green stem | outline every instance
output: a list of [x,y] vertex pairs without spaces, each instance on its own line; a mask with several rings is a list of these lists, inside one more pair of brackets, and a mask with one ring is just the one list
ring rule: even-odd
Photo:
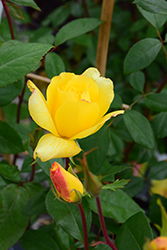
[[79,204],[78,205],[78,206],[80,213],[82,221],[83,228],[84,238],[84,246],[85,250],[88,250],[89,249],[88,244],[88,238],[87,231],[86,220],[84,211],[81,203]]
[[6,3],[6,0],[1,0],[1,1],[3,5],[4,10],[8,21],[10,31],[11,35],[11,38],[14,40],[15,39],[13,29],[11,20],[8,7]]
[[99,218],[102,229],[103,234],[107,244],[114,250],[118,250],[117,249],[114,243],[111,242],[109,237],[107,231],[105,224],[103,215],[102,211],[101,204],[99,196],[96,197],[96,202],[98,210]]

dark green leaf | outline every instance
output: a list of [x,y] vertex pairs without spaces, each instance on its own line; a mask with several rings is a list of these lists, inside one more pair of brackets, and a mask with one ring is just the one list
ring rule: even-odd
[[126,165],[124,166],[123,166],[119,165],[121,166],[117,165],[119,166],[115,165],[115,166],[110,165],[110,168],[106,169],[108,170],[103,173],[104,176],[107,175],[115,174],[125,170],[129,168],[131,167]]
[[145,81],[145,76],[143,72],[139,71],[135,72],[130,74],[130,80],[129,78],[131,86],[137,90],[141,92],[143,92]]
[[20,171],[19,171],[17,166],[6,164],[0,164],[0,173],[4,178],[15,182],[19,182],[21,177],[20,175]]
[[167,162],[165,161],[160,161],[162,162],[158,162],[151,166],[148,176],[148,178],[153,179],[161,180],[167,178]]
[[11,183],[10,181],[4,178],[0,175],[0,190],[4,188],[6,186]]
[[23,186],[27,191],[30,197],[32,197],[40,192],[45,192],[46,190],[46,188],[43,188],[45,187],[41,185],[41,184],[33,182],[26,182],[28,183],[24,183]]
[[149,11],[146,11],[140,7],[138,6],[137,6],[139,10],[144,17],[157,29],[158,29],[163,26],[163,25],[166,21],[166,19],[167,19],[165,15],[158,14],[147,12]]
[[0,147],[0,152],[4,154],[15,154],[21,152],[25,151],[24,150],[21,138],[20,137],[18,134],[8,123],[0,121],[0,142],[1,140]]
[[128,111],[126,111],[123,117],[126,125],[127,129],[135,142],[144,147],[150,149],[154,149],[155,145],[155,140],[153,132],[149,122],[143,115],[136,111],[132,110]]
[[134,0],[136,1],[132,2],[138,4],[141,8],[149,12],[154,13],[162,14],[166,15],[167,13],[167,2],[164,0],[157,0],[159,1],[155,0]]
[[43,55],[52,47],[51,45],[30,43],[23,43],[25,44],[19,43],[21,44],[7,46],[6,48],[2,48],[1,46],[0,53],[0,87],[3,87],[8,85],[11,83],[16,81],[27,74],[31,71],[32,71],[42,58]]
[[24,212],[25,215],[31,215],[29,216],[35,215],[39,215],[45,212],[46,208],[45,207],[45,200],[47,192],[46,191],[42,192],[44,191],[40,192],[34,195],[28,202],[25,207]]
[[167,101],[166,94],[164,93],[156,93],[154,94],[148,95],[144,100],[145,105],[152,110],[156,111],[157,112],[167,111]]
[[28,223],[29,217],[28,217],[23,214],[24,208],[27,202],[29,197],[28,194],[25,189],[14,184],[11,184],[1,190],[0,195],[0,249],[2,250],[6,250],[9,248],[18,241],[18,239],[22,236],[26,229],[28,225]]
[[[73,237],[79,240],[83,240],[83,232],[81,219],[78,207],[76,205],[65,202],[62,202],[56,199],[51,190],[50,190],[46,198],[46,206],[49,213],[53,218],[63,229],[65,231]],[[83,203],[82,203],[86,218],[88,231],[90,227],[91,223],[91,212],[86,201],[86,200],[83,199]]]
[[33,8],[37,10],[41,10],[40,9],[37,5],[33,0],[13,0],[10,2],[17,4],[15,5],[24,6],[28,6]]
[[106,250],[111,250],[111,247],[108,245],[104,244],[100,244],[93,249],[98,250],[103,250],[101,249]]
[[68,234],[55,222],[54,231],[54,238],[56,241],[56,242],[60,249],[64,250],[66,249],[70,249],[70,246],[74,244],[74,239]]
[[101,23],[102,22],[98,19],[94,18],[81,18],[72,21],[62,27],[57,34],[55,40],[55,45],[57,46],[75,37],[79,36],[88,32],[94,29],[100,25]]
[[133,45],[126,56],[124,62],[124,73],[127,74],[143,69],[152,63],[158,54],[162,46],[161,42],[157,39],[150,38],[146,38],[142,40]]
[[104,161],[108,152],[110,140],[109,132],[109,128],[108,130],[105,126],[96,133],[86,138],[79,140],[78,141],[83,151],[86,152],[94,148],[95,150],[87,155],[87,159],[89,167],[92,172],[97,172],[100,168]]
[[[126,194],[126,193],[119,189],[115,192],[112,192],[108,190],[102,190],[100,197],[102,208],[103,214],[104,216],[112,218],[116,220],[120,223],[124,223],[127,219],[136,213],[143,210]],[[91,198],[93,199],[88,199],[88,202],[91,209],[92,210],[97,213],[97,208],[95,200],[95,198]]]
[[124,191],[131,197],[133,197],[140,193],[143,189],[145,184],[144,179],[140,177],[133,176],[128,184],[125,186]]
[[162,112],[155,116],[155,118],[151,121],[151,125],[152,127],[156,137],[159,138],[163,138],[167,136],[167,112]]
[[56,243],[50,235],[40,230],[28,230],[20,240],[21,241],[19,241],[24,250],[59,250],[59,249]]
[[8,104],[13,100],[21,93],[23,86],[23,81],[21,80],[18,81],[12,84],[5,87],[2,87],[0,90],[0,107],[4,106]]
[[113,102],[112,102],[110,107],[113,108],[117,109],[118,108],[122,108],[122,104],[123,102],[121,96],[119,96],[119,95],[115,93]]
[[108,184],[104,186],[103,185],[103,189],[108,189],[112,191],[116,191],[116,189],[124,188],[124,186],[131,180],[123,180],[125,179],[119,180],[117,179],[114,183]]
[[55,28],[62,24],[63,24],[63,22],[67,19],[70,14],[70,9],[68,5],[64,4],[65,5],[62,5],[58,7],[54,10],[42,21],[42,25],[44,26],[48,26],[51,22],[54,28]]
[[128,219],[120,228],[117,235],[116,240],[116,247],[120,250],[142,250],[143,248],[143,246],[146,241],[146,239],[148,239],[152,240],[153,237],[151,227],[150,227],[147,219],[144,213],[140,212],[139,212]]
[[47,54],[45,58],[45,68],[47,75],[50,79],[55,76],[60,74],[60,73],[65,71],[65,67],[63,61],[60,56],[59,56],[55,53],[53,52],[51,52]]

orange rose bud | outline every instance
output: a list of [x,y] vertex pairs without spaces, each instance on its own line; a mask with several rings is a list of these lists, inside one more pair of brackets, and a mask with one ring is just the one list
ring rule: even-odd
[[158,237],[156,238],[150,242],[147,242],[144,246],[143,250],[167,250],[167,237]]
[[57,196],[61,198],[65,201],[71,203],[76,203],[80,202],[82,197],[83,191],[83,186],[80,180],[72,174],[65,170],[59,163],[55,162],[54,162],[50,170],[50,177],[55,188],[57,193]]

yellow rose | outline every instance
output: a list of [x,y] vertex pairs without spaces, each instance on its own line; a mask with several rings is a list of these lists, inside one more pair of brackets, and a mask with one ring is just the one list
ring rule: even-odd
[[[72,203],[78,202],[80,200],[83,193],[83,186],[80,180],[72,174],[65,170],[59,163],[55,162],[54,162],[50,170],[50,177],[55,188],[58,196],[67,202]],[[79,197],[78,193],[79,191],[80,195]]]
[[167,250],[167,237],[158,237],[156,238],[150,242],[148,241],[144,246],[143,250]]
[[123,110],[113,112],[106,115],[104,114],[107,112],[114,97],[113,86],[113,82],[109,79],[100,76],[100,74],[96,68],[89,68],[81,75],[76,75],[72,73],[62,73],[58,76],[53,77],[50,84],[48,86],[46,93],[46,100],[38,88],[29,80],[27,84],[32,93],[29,99],[29,108],[30,114],[34,121],[41,127],[50,132],[50,133],[44,135],[39,141],[34,153],[34,158],[39,157],[43,162],[53,158],[70,157],[78,154],[81,150],[80,148],[74,140],[86,137],[98,131],[108,119],[119,114],[124,114]]

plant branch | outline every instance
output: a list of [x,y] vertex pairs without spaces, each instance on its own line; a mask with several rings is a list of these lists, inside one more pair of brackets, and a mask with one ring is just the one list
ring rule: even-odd
[[101,204],[99,196],[96,197],[96,202],[98,210],[99,218],[103,233],[105,239],[107,243],[113,250],[117,250],[117,249],[114,243],[111,242],[109,237],[107,231],[105,224],[104,219],[102,212]]
[[11,18],[10,16],[8,7],[6,3],[6,0],[1,0],[5,13],[8,21],[10,31],[11,35],[11,39],[15,40],[13,39],[15,39],[12,25]]
[[20,121],[20,117],[21,107],[23,100],[24,95],[26,86],[26,82],[25,81],[23,89],[20,95],[19,96],[19,100],[17,112],[17,118],[16,122],[19,123]]
[[28,182],[32,182],[34,179],[35,171],[36,167],[36,163],[35,162],[32,166],[31,174],[30,178]]
[[78,205],[78,206],[80,213],[82,221],[83,228],[84,238],[84,246],[85,250],[88,250],[89,249],[88,242],[87,228],[86,224],[86,220],[84,211],[81,203],[79,204]]
[[112,17],[113,13],[114,4],[114,0],[103,0],[102,7],[101,16],[101,20],[104,21],[100,26],[99,31],[98,44],[97,48],[96,61],[96,67],[100,72],[102,76],[105,76],[106,67],[108,50],[109,38],[111,26]]
[[40,80],[45,82],[50,83],[51,80],[49,78],[37,75],[33,73],[28,73],[30,74],[25,75],[29,78]]

